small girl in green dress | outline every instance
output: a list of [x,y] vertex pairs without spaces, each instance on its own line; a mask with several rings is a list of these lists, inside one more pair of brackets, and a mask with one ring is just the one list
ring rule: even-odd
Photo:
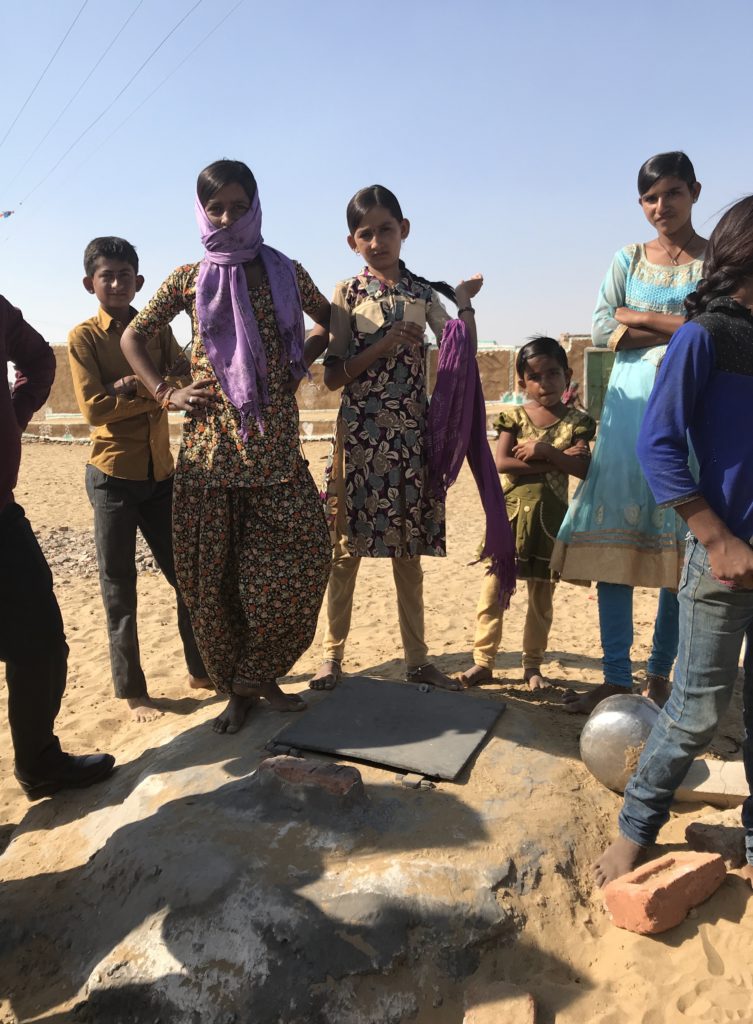
[[[554,542],[567,509],[568,476],[586,477],[590,455],[589,441],[595,436],[596,424],[589,415],[561,401],[572,376],[564,348],[551,337],[535,337],[519,350],[515,361],[519,387],[526,392],[527,403],[500,413],[496,425],[498,437],[495,456],[497,470],[504,475],[503,487],[518,560],[518,577],[527,581],[528,603],[523,639],[524,680],[533,691],[547,685],[540,671],[552,621],[553,582],[549,565]],[[486,575],[479,598],[473,651],[474,667],[462,677],[467,686],[493,681],[495,658],[502,639],[503,609],[498,600],[498,585],[493,575]]]

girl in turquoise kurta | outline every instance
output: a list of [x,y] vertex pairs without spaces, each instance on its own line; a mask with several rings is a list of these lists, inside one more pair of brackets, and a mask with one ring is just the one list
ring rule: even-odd
[[682,562],[685,530],[673,511],[658,509],[639,465],[635,449],[639,428],[668,339],[684,321],[684,300],[701,277],[705,241],[692,228],[692,207],[701,192],[691,162],[684,153],[672,152],[654,156],[643,165],[638,175],[639,202],[648,221],[658,232],[654,241],[629,245],[617,252],[601,287],[593,319],[593,344],[617,351],[589,472],[576,491],[560,531],[550,565],[567,581],[597,581],[605,683],[586,695],[569,694],[565,699],[569,710],[589,713],[602,698],[632,689],[631,645],[633,640],[632,597],[634,586],[659,588],[659,602],[645,692],[662,704],[668,695],[670,671],[677,651],[678,629],[676,589]]

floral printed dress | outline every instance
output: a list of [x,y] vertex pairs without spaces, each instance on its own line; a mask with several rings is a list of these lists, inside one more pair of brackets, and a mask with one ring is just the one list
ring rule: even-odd
[[[351,555],[394,558],[445,554],[445,505],[428,492],[424,451],[424,434],[427,411],[425,350],[402,350],[376,362],[343,389],[335,439],[325,471],[324,495],[333,534],[346,538]],[[366,268],[361,274],[338,284],[332,304],[331,339],[325,360],[351,358],[383,336],[397,319],[429,325],[439,340],[449,315],[431,287],[415,279],[407,269],[394,287],[381,282]]]
[[[300,450],[297,403],[288,386],[288,375],[268,281],[248,291],[266,354],[269,406],[263,410],[264,432],[249,422],[247,441],[241,437],[239,413],[222,392],[206,353],[196,317],[195,289],[199,264],[175,269],[130,326],[148,338],[183,310],[190,315],[193,329],[191,367],[193,380],[210,379],[217,399],[204,414],[186,415],[174,486],[173,537],[177,582],[190,614],[196,641],[213,684],[228,694],[235,680],[250,686],[285,675],[311,643],[329,573],[331,549],[319,497]],[[304,269],[296,263],[297,281],[304,311],[314,313],[324,300]]]

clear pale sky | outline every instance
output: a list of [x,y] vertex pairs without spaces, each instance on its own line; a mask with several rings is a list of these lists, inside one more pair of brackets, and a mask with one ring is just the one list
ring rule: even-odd
[[[642,160],[659,151],[681,148],[688,153],[704,186],[694,222],[700,234],[710,231],[724,205],[753,190],[750,54],[753,6],[748,0],[633,3],[386,0],[377,4],[245,0],[189,59],[185,59],[238,0],[203,0],[113,104],[132,75],[196,0],[89,2],[0,149],[0,210],[15,209],[14,217],[0,221],[1,290],[52,343],[64,342],[69,328],[95,312],[95,301],[81,287],[83,248],[95,235],[121,234],[137,245],[146,282],[137,304],[146,300],[172,268],[202,256],[193,213],[194,182],[201,167],[222,156],[246,160],[259,180],[266,241],[302,261],[324,293],[359,267],[346,245],[345,206],[355,189],[378,181],[394,190],[413,226],[403,256],[418,273],[451,281],[481,270],[487,281],[476,302],[481,337],[515,345],[534,332],[587,332],[598,286],[616,248],[652,235],[637,203],[635,179]],[[84,0],[4,0],[2,7],[3,60],[0,64],[0,139],[6,132],[81,7]],[[28,158],[133,10],[135,14],[89,81],[33,156]],[[173,325],[182,342],[190,335],[184,316]],[[105,112],[53,171],[67,147]]]

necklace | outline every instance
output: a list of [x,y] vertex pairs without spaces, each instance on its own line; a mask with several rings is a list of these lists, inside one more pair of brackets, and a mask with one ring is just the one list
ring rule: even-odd
[[669,258],[672,266],[677,266],[679,258],[682,253],[690,243],[696,237],[696,233],[693,229],[693,231],[687,240],[682,245],[674,256],[671,253],[657,236],[657,241],[660,246],[665,252]]

